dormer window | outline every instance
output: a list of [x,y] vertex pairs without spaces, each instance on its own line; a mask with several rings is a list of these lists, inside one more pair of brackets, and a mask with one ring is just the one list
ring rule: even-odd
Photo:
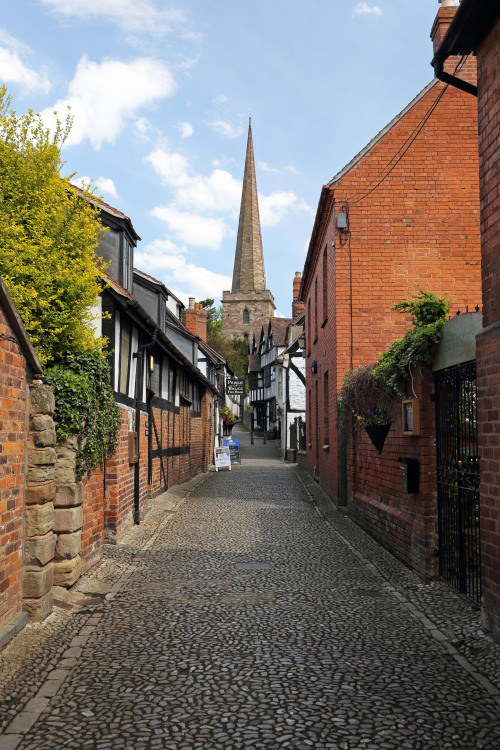
[[246,307],[243,312],[243,324],[248,325],[250,322],[250,316],[249,311]]

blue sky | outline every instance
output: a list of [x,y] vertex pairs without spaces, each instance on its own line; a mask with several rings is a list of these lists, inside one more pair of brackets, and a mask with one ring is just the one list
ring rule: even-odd
[[249,115],[251,108],[267,285],[275,297],[278,315],[290,316],[293,273],[302,269],[321,188],[432,79],[430,30],[439,6],[438,0],[187,0],[176,3],[156,0],[17,0],[4,4],[0,26],[0,81],[8,87],[16,111],[39,110],[50,124],[54,109],[64,119],[68,103],[75,122],[64,152],[68,171],[93,180],[105,201],[129,215],[141,239],[134,265],[160,279],[186,303],[188,296],[220,298],[223,289],[229,289],[233,265]]

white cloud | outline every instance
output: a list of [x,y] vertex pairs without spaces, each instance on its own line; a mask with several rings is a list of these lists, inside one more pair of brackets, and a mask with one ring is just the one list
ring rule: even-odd
[[191,208],[194,204],[198,211],[233,213],[238,210],[241,197],[241,182],[237,180],[226,170],[216,169],[208,176],[203,176],[191,170],[188,160],[181,154],[168,152],[163,149],[156,149],[145,160],[151,163],[165,185],[174,188],[176,205],[185,208]]
[[194,130],[192,126],[189,122],[180,122],[177,126],[182,138],[187,138],[193,135]]
[[224,238],[233,234],[231,228],[223,219],[203,216],[192,212],[181,211],[172,205],[154,207],[151,213],[154,217],[166,223],[170,232],[174,234],[180,241],[189,245],[217,250],[221,245]]
[[241,125],[234,127],[229,123],[223,120],[216,120],[209,123],[209,126],[216,132],[225,137],[233,139],[238,137],[242,135],[244,131]]
[[[172,199],[168,204],[156,207],[152,213],[158,219],[166,222],[169,231],[176,240],[189,245],[211,249],[219,249],[224,239],[235,235],[240,204],[242,184],[227,171],[219,168],[214,169],[209,175],[205,176],[192,169],[186,157],[182,154],[168,151],[164,148],[157,148],[148,155],[145,160],[150,163],[160,178],[163,184],[172,189]],[[309,205],[292,192],[288,191],[259,196],[261,221],[263,226],[275,226],[293,211],[305,211],[313,217],[314,213]]]
[[96,194],[101,194],[104,196],[110,196],[114,198],[119,198],[113,180],[110,178],[98,177],[95,181],[86,176],[76,178],[72,178],[71,183],[81,188],[90,186],[95,189]]
[[35,92],[48,93],[51,88],[51,84],[47,72],[43,67],[38,71],[28,67],[23,61],[21,57],[31,55],[31,49],[4,31],[0,29],[0,78],[4,84],[8,84],[12,83],[20,86],[22,94]]
[[312,216],[314,215],[312,208],[304,201],[296,196],[292,191],[286,191],[273,193],[268,196],[259,196],[260,212],[261,222],[262,226],[270,227],[274,226],[284,219],[291,211],[305,211]]
[[185,249],[180,248],[170,241],[165,239],[158,239],[135,253],[135,265],[146,272],[153,272],[156,277],[161,279],[168,288],[186,304],[189,296],[194,296],[197,300],[209,297],[220,298],[224,289],[229,289],[231,285],[231,277],[215,273],[201,266],[188,262],[185,256]]
[[258,168],[264,172],[271,172],[276,173],[280,171],[278,169],[267,164],[267,162],[258,162]]
[[354,9],[353,14],[355,16],[366,15],[370,15],[381,16],[382,12],[381,8],[377,6],[370,6],[365,2],[359,2]]
[[213,103],[226,103],[229,101],[229,97],[224,94],[219,94],[213,99]]
[[74,77],[69,85],[67,98],[59,100],[54,106],[43,111],[42,115],[49,124],[54,124],[54,110],[58,113],[58,118],[64,120],[68,106],[74,119],[67,145],[78,144],[87,138],[97,150],[106,142],[114,143],[122,131],[127,120],[135,116],[138,110],[172,94],[175,89],[175,82],[169,70],[163,62],[147,58],[139,58],[129,63],[116,60],[106,59],[100,63],[95,63],[83,56],[79,62]]
[[101,0],[95,3],[90,3],[86,0],[41,0],[43,4],[51,9],[57,14],[67,18],[72,17],[84,20],[106,19],[128,31],[136,32],[141,31],[150,33],[156,36],[162,36],[171,31],[186,20],[182,11],[177,9],[158,10],[153,2],[146,0]]

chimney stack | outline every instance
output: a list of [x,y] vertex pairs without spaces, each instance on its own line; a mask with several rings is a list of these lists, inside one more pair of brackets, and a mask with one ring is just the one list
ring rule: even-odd
[[293,280],[293,292],[292,315],[293,320],[305,311],[305,305],[303,302],[299,301],[299,297],[302,279],[300,271],[297,271]]
[[187,329],[191,334],[196,336],[205,342],[207,339],[207,312],[205,311],[200,303],[195,303],[195,297],[189,297],[189,306],[185,311],[185,324]]
[[[438,0],[440,5],[430,34],[433,44],[433,53],[435,55],[453,19],[457,9],[454,4],[454,0]],[[461,56],[452,56],[448,57],[444,65],[444,71],[452,75],[455,74],[460,78],[472,84],[477,85],[477,71],[476,58],[470,54],[464,63],[463,62],[458,71],[457,66],[461,60]]]

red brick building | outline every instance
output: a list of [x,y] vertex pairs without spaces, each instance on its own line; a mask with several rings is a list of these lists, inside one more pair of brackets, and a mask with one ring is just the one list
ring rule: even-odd
[[[481,461],[480,505],[481,523],[481,553],[483,592],[483,621],[488,628],[500,639],[500,162],[500,7],[490,0],[463,0],[433,60],[438,75],[442,77],[454,56],[474,53],[477,57],[477,101],[479,136],[479,162],[481,217],[481,254],[483,321],[483,330],[477,338],[477,361],[479,450]],[[448,81],[455,86],[461,86],[460,76]],[[474,107],[477,102],[470,96]]]
[[41,372],[41,366],[5,284],[0,277],[0,645],[22,625],[27,616],[23,616],[22,588],[24,545],[24,511],[26,483],[25,466],[27,462],[27,436],[29,391],[28,387],[33,375]]
[[[363,435],[349,436],[347,456],[339,440],[335,414],[338,395],[346,372],[361,365],[375,362],[379,354],[405,332],[410,320],[391,310],[392,303],[414,297],[417,285],[449,297],[453,311],[473,309],[481,300],[480,281],[479,203],[476,106],[470,95],[434,80],[322,189],[303,274],[301,297],[306,306],[307,466],[333,501],[347,504],[360,523],[424,574],[434,573],[432,554],[436,533],[435,492],[429,479],[423,479],[418,503],[401,494],[401,463],[397,460],[412,454],[421,461],[421,478],[433,469],[433,435],[427,433],[404,440],[389,437],[381,457]],[[432,27],[434,46],[439,46],[456,8],[442,6]],[[475,59],[449,58],[450,70],[459,67],[461,77],[475,83]],[[424,373],[415,373],[415,390],[428,403],[433,385]],[[402,427],[396,414],[391,436]]]

